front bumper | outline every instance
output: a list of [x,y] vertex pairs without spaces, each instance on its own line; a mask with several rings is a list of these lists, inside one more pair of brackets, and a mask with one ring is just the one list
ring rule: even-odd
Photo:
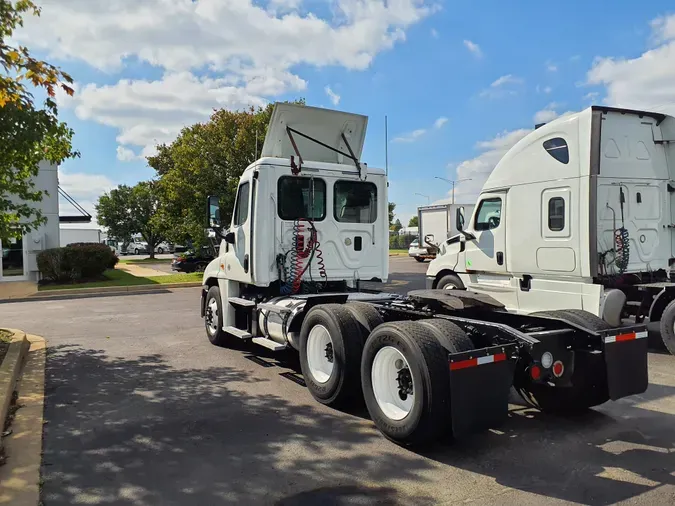
[[436,280],[435,276],[427,276],[425,279],[426,290],[427,289],[433,289]]

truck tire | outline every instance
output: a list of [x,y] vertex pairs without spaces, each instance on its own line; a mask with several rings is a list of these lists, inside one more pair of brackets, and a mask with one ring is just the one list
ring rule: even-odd
[[[447,350],[438,342],[430,325],[411,321],[388,322],[376,328],[366,342],[361,363],[361,377],[365,402],[372,420],[385,437],[398,444],[415,446],[422,445],[436,439],[449,429],[450,411],[450,388]],[[454,338],[450,336],[449,341],[454,343]]]
[[423,263],[427,260],[425,258],[419,257],[415,256],[417,257],[414,257],[417,262]]
[[139,254],[139,249],[137,248],[134,249],[134,254],[137,255]]
[[353,315],[356,319],[361,328],[361,333],[365,341],[371,332],[378,326],[385,322],[383,318],[373,305],[367,303],[354,301],[355,302],[349,302],[344,305]]
[[457,289],[464,290],[465,288],[464,284],[458,276],[454,274],[445,274],[438,282],[436,288],[439,289]]
[[476,348],[471,340],[461,328],[452,322],[442,319],[428,319],[417,321],[421,324],[427,327],[442,346],[450,353],[455,353],[474,350]]
[[671,354],[675,355],[675,300],[669,303],[664,310],[660,320],[660,332],[663,343],[667,349]]
[[582,327],[594,331],[607,330],[612,328],[612,326],[597,316],[587,311],[575,309],[567,309],[563,310],[559,310],[541,311],[532,313],[532,316],[546,316],[556,318],[565,319]]
[[158,247],[157,249],[157,253],[159,254],[163,254],[164,252],[163,248],[162,247]]
[[[542,411],[561,415],[578,414],[590,408],[605,403],[610,399],[605,375],[596,371],[604,371],[604,364],[595,364],[592,357],[583,360],[586,355],[577,354],[575,369],[570,380],[571,386],[565,387],[555,387],[545,384],[531,383],[527,377],[513,383],[517,391],[525,401]],[[542,311],[531,314],[535,316],[544,316],[564,319],[593,331],[606,330],[612,328],[607,322],[587,311],[573,309],[565,310]]]
[[229,336],[222,330],[223,324],[222,303],[219,286],[212,286],[207,293],[205,308],[205,317],[204,317],[206,333],[208,338],[211,343],[217,346],[226,346]]
[[362,334],[362,327],[351,311],[340,304],[321,304],[310,309],[301,326],[299,349],[301,369],[308,389],[314,398],[321,403],[333,407],[345,407],[362,399],[360,375],[360,360],[366,336]]

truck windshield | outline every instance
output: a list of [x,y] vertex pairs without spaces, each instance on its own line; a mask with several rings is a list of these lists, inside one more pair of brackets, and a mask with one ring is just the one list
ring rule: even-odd
[[335,183],[334,204],[334,213],[336,221],[340,222],[355,223],[375,223],[377,216],[377,187],[372,183],[353,181],[339,181]]
[[325,219],[326,199],[326,184],[322,179],[305,177],[290,176],[280,177],[278,184],[278,215],[283,220],[295,220],[301,218],[306,218],[319,221]]

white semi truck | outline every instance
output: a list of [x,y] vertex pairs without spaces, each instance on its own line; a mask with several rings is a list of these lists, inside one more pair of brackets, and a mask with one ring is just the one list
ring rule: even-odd
[[523,314],[567,308],[589,311],[615,327],[628,317],[641,324],[647,318],[652,322],[659,322],[663,342],[671,353],[675,353],[675,285],[673,281],[675,258],[675,118],[659,113],[594,106],[581,112],[557,119],[536,129],[516,144],[499,162],[483,187],[473,214],[461,233],[447,240],[427,271],[428,288],[465,289],[489,295],[501,302],[510,311]]
[[75,243],[101,243],[101,230],[96,228],[94,229],[70,228],[65,228],[61,227],[59,231],[60,239],[60,246],[63,247]]
[[440,204],[436,205],[422,206],[418,208],[419,244],[419,251],[414,258],[419,261],[423,261],[436,258],[440,247],[447,239],[455,235],[459,232],[458,226],[460,226],[458,220],[460,215],[470,214],[473,209],[473,205],[454,204]]
[[204,273],[200,307],[209,341],[223,347],[244,339],[274,351],[291,350],[298,352],[304,380],[311,395],[321,403],[336,407],[364,401],[376,426],[388,438],[400,444],[422,444],[449,432],[455,436],[496,426],[507,417],[509,389],[513,384],[530,404],[549,412],[569,413],[644,391],[647,387],[646,326],[613,327],[585,311],[561,311],[555,314],[521,315],[509,312],[494,298],[469,291],[421,290],[403,296],[360,289],[360,282],[388,279],[388,232],[387,181],[384,171],[367,167],[360,160],[368,118],[348,113],[278,103],[274,109],[260,158],[242,172],[230,223],[222,223],[218,196],[208,197],[209,234],[220,239],[219,256],[209,264]]

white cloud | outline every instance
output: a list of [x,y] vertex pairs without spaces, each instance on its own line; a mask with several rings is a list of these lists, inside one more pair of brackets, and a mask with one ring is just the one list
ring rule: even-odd
[[547,70],[550,72],[556,72],[558,71],[558,67],[556,64],[549,62],[547,62],[546,65]]
[[471,40],[466,39],[462,41],[464,45],[475,57],[480,58],[484,55],[480,47],[477,43],[472,42]]
[[550,94],[552,92],[552,88],[549,86],[545,86],[542,91],[546,94]]
[[140,4],[136,0],[41,0],[42,17],[27,19],[25,27],[15,33],[17,41],[46,52],[50,60],[83,62],[104,72],[123,74],[128,62],[150,64],[163,74],[155,81],[124,80],[108,85],[79,83],[80,92],[69,102],[79,117],[119,129],[118,142],[127,149],[140,146],[142,153],[152,152],[153,143],[171,140],[182,126],[205,119],[214,107],[233,109],[265,104],[269,98],[306,89],[307,84],[295,71],[300,66],[337,66],[352,70],[366,70],[378,54],[405,40],[407,28],[437,10],[431,0],[333,0],[331,11],[324,16],[309,11],[309,7],[299,0],[271,0],[264,6],[253,0],[174,0],[146,0]]
[[543,123],[547,123],[559,117],[565,116],[573,113],[576,111],[567,111],[561,114],[556,111],[564,105],[554,102],[550,102],[545,108],[541,110],[536,112],[533,118],[535,124]]
[[121,161],[132,161],[140,158],[133,150],[126,148],[122,146],[118,146],[116,151],[117,155],[117,159]]
[[432,28],[430,31],[431,36],[436,39],[440,38],[439,37],[439,33],[436,29]]
[[[455,187],[455,198],[457,203],[474,203],[487,178],[504,154],[521,139],[531,132],[531,129],[521,129],[510,131],[506,131],[489,140],[480,142],[476,146],[481,152],[478,156],[460,163],[456,169],[456,179],[471,179],[460,183]],[[448,193],[449,199],[452,193]]]
[[337,94],[328,86],[327,85],[324,89],[324,90],[333,105],[336,106],[338,105],[341,99],[341,96]]
[[652,22],[652,37],[659,45],[637,57],[632,59],[605,57],[597,58],[587,75],[587,84],[604,86],[606,93],[604,102],[610,105],[628,108],[655,109],[671,114],[675,113],[675,49],[675,14],[658,18]]
[[396,137],[392,139],[392,142],[399,143],[411,143],[416,141],[428,133],[428,131],[432,129],[439,130],[449,121],[447,117],[442,116],[436,119],[433,124],[431,128],[425,128],[417,129],[413,131]]
[[600,93],[597,92],[590,92],[585,95],[582,98],[587,101],[595,102]]
[[522,84],[524,80],[511,74],[507,74],[500,77],[491,83],[489,88],[482,91],[479,95],[481,97],[485,97],[494,99],[503,97],[509,95],[515,95],[516,91],[512,87]]
[[[102,194],[108,192],[117,186],[114,182],[104,175],[98,174],[76,173],[72,173],[59,169],[58,177],[59,179],[59,186],[90,214],[94,217],[91,224],[82,225],[86,228],[96,227],[96,215],[94,206]],[[60,211],[61,215],[72,216],[79,216],[81,213],[65,199],[60,197],[59,201]]]
[[391,142],[402,143],[408,143],[413,142],[417,140],[421,137],[426,134],[427,130],[425,129],[418,129],[406,134],[394,138]]

